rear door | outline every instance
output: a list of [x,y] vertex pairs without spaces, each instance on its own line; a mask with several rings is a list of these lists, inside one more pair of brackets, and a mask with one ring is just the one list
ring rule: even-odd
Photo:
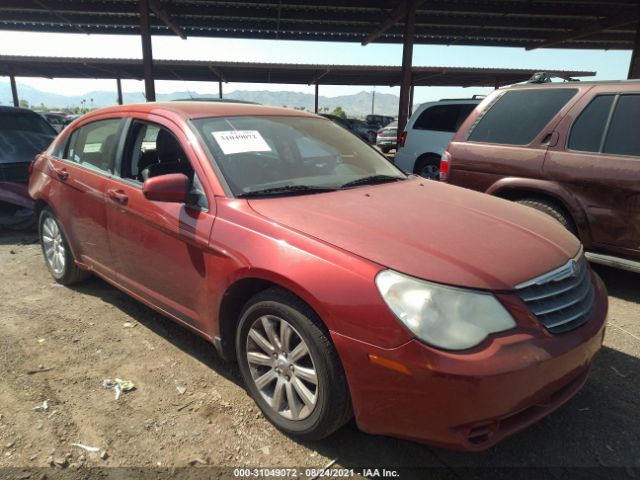
[[106,118],[88,123],[73,131],[59,159],[53,156],[48,157],[50,175],[56,180],[49,193],[49,200],[56,215],[61,221],[67,237],[78,260],[89,265],[101,274],[112,277],[114,273],[108,237],[105,204],[105,190],[108,180],[113,174],[115,158],[124,122],[123,118]]
[[640,92],[612,92],[610,86],[599,86],[594,88],[593,93],[578,103],[560,123],[558,129],[562,133],[557,146],[550,149],[544,167],[546,176],[560,183],[574,195],[582,205],[587,215],[593,245],[612,248],[622,253],[638,253],[640,249],[640,139],[637,128],[637,119],[640,114]]
[[[215,216],[215,205],[212,195],[208,198],[201,180],[202,174],[187,138],[175,124],[159,116],[140,114],[131,124],[117,176],[109,180],[106,190],[108,201],[107,213],[110,238],[120,283],[138,296],[160,308],[175,318],[205,333],[211,316],[209,301],[211,297],[207,278],[212,259],[207,245]],[[165,173],[186,173],[192,181],[192,192],[198,196],[198,202],[192,205],[150,201],[143,194],[143,182],[151,170],[148,165],[166,165]]]
[[550,85],[533,88],[516,88],[498,93],[487,99],[479,115],[466,121],[448,148],[452,158],[449,182],[464,187],[485,191],[499,179],[506,177],[541,178],[543,164],[548,146],[555,141],[553,131],[563,113],[567,111],[578,96],[579,88]]

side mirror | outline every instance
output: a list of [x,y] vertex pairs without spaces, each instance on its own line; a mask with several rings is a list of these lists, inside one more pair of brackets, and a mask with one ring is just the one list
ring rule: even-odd
[[183,203],[189,203],[191,198],[188,188],[188,178],[184,174],[179,173],[175,174],[169,174],[161,175],[147,179],[143,185],[143,195],[149,200],[162,202]]

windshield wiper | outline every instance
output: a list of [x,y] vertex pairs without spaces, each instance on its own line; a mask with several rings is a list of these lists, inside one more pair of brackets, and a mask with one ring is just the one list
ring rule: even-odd
[[360,178],[343,184],[340,188],[342,189],[362,185],[370,185],[395,181],[404,180],[404,177],[399,177],[381,174]]
[[311,186],[307,185],[288,185],[286,186],[274,187],[242,193],[236,196],[239,198],[256,197],[269,196],[273,196],[297,194],[300,195],[335,191],[335,188]]

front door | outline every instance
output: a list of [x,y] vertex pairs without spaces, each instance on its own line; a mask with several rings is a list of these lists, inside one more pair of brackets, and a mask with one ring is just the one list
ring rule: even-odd
[[[215,216],[215,204],[208,202],[194,165],[196,158],[183,134],[170,122],[159,117],[149,116],[132,121],[117,177],[111,180],[107,188],[108,207],[107,212],[111,246],[115,259],[120,283],[135,294],[163,310],[171,316],[205,333],[209,331],[207,325],[210,318],[208,274],[213,259],[207,247]],[[167,173],[183,173],[189,177],[197,200],[193,204],[158,202],[147,200],[142,192],[144,179]]]

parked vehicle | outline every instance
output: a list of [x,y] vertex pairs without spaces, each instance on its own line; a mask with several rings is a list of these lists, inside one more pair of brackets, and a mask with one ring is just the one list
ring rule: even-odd
[[443,158],[441,180],[512,200],[539,210],[554,218],[579,237],[587,250],[587,257],[592,261],[640,272],[640,138],[637,127],[637,118],[640,113],[640,81],[617,82],[571,82],[562,84],[524,85],[496,91],[468,118],[455,136]]
[[421,104],[412,115],[400,137],[394,163],[406,173],[414,173],[426,178],[434,180],[439,178],[440,162],[441,156],[457,129],[481,100],[475,97],[471,99],[448,99]]
[[350,126],[351,130],[355,132],[359,136],[369,143],[374,144],[376,140],[376,130],[364,121],[357,119],[346,119]]
[[360,120],[344,118],[335,115],[327,114],[320,114],[324,117],[341,126],[368,143],[375,143],[375,130]]
[[33,202],[28,194],[27,185],[29,175],[28,168],[29,164],[34,157],[48,146],[55,137],[56,132],[39,114],[26,109],[0,106],[0,226],[16,228],[27,226],[32,222],[31,213]]
[[[44,260],[53,278],[62,285],[77,282],[92,272],[212,342],[222,357],[236,360],[247,389],[269,421],[291,436],[303,440],[322,439],[354,416],[361,430],[469,450],[484,449],[557,409],[580,389],[602,341],[607,307],[606,288],[586,263],[578,240],[556,222],[528,208],[468,190],[406,176],[381,155],[332,122],[301,111],[254,105],[168,102],[114,107],[88,113],[67,129],[33,164],[29,191],[36,201]],[[430,205],[428,215],[415,205]]]
[[365,119],[366,123],[376,130],[382,128],[386,126],[394,120],[394,117],[382,115],[375,114],[367,115]]
[[377,131],[376,142],[376,146],[378,146],[383,153],[387,154],[389,151],[397,148],[397,121],[394,121],[382,128]]
[[66,115],[57,113],[49,112],[40,113],[45,119],[54,129],[58,134],[69,122],[67,122]]

